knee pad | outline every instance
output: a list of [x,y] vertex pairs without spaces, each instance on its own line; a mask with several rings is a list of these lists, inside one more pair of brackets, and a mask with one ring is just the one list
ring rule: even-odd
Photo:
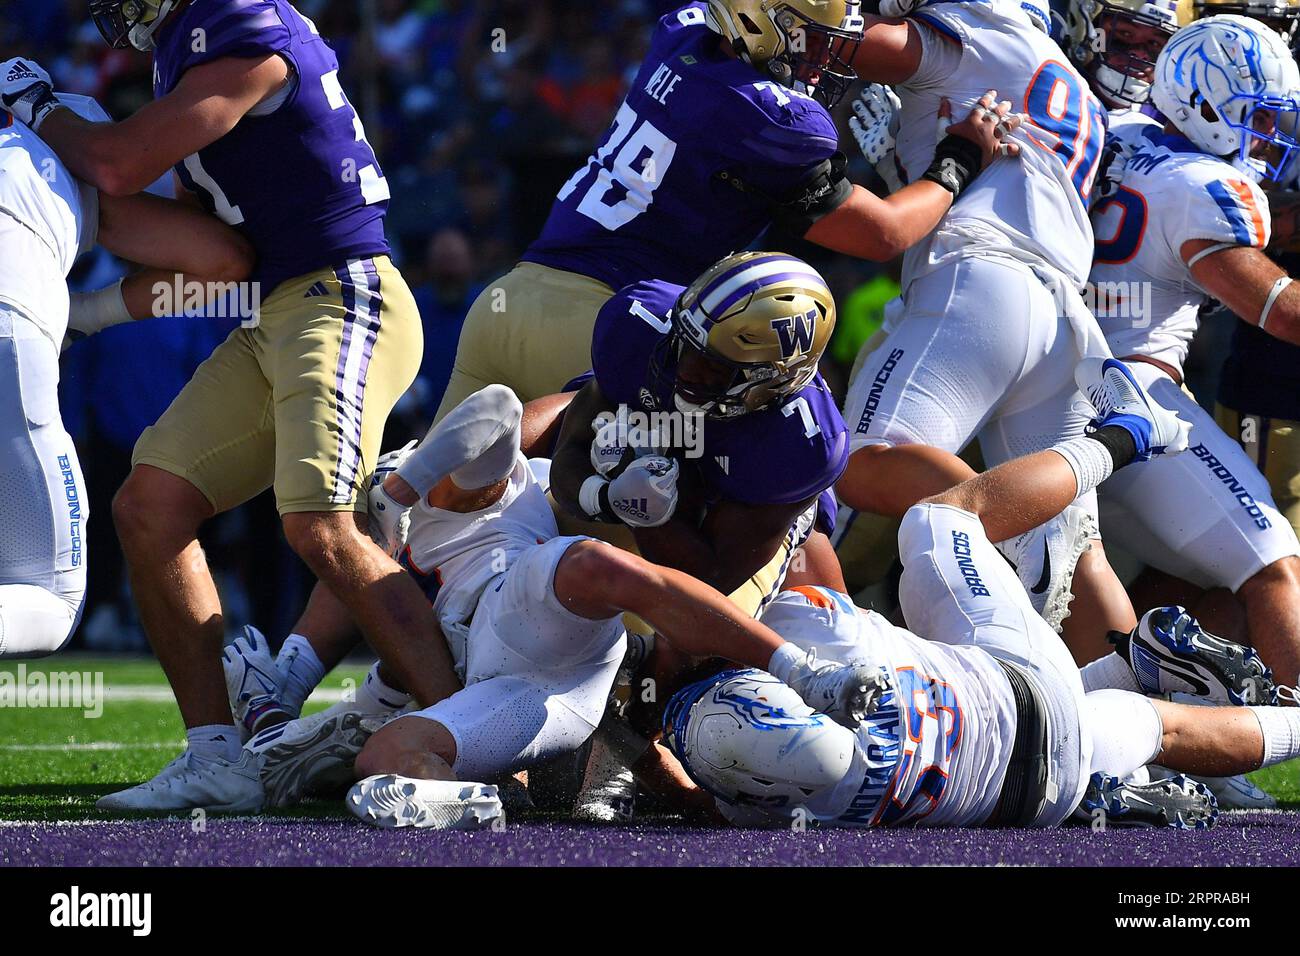
[[1143,695],[1121,690],[1106,689],[1085,694],[1084,730],[1092,736],[1093,750],[1090,772],[1101,772],[1122,778],[1157,758],[1162,748],[1163,724],[1154,703]]
[[0,585],[0,659],[38,658],[54,654],[66,646],[80,618],[81,601],[71,602],[35,585]]
[[856,738],[852,731],[811,710],[793,690],[766,672],[747,669],[724,672],[682,689],[671,700],[665,712],[666,743],[692,779],[705,790],[729,804],[755,807],[777,817],[788,817],[809,800],[841,782],[851,766]]

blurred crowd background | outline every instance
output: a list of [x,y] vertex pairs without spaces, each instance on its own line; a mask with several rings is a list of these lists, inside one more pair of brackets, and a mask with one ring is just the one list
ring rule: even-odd
[[[336,50],[345,88],[359,111],[393,190],[387,227],[398,263],[415,293],[425,328],[426,350],[420,378],[400,406],[387,436],[393,445],[423,434],[449,377],[460,328],[469,305],[486,284],[507,271],[540,230],[558,188],[590,154],[610,122],[641,62],[656,20],[681,2],[641,0],[294,0]],[[108,505],[129,470],[131,449],[234,323],[201,318],[174,318],[115,328],[78,343],[64,355],[62,397],[65,422],[79,446],[90,494],[88,605],[75,646],[99,650],[144,650],[147,646],[135,618]],[[0,58],[29,55],[50,70],[59,89],[95,96],[116,119],[128,116],[151,98],[151,61],[144,53],[108,50],[88,17],[86,0],[4,0],[0,26]],[[305,569],[284,543],[270,492],[207,527],[202,539],[223,596],[229,630],[254,622],[277,640],[289,631],[311,587]],[[877,267],[819,257],[846,310],[856,314],[855,331],[836,342],[835,380],[841,383],[860,343],[878,326],[880,309],[898,288],[892,278]],[[102,253],[83,258],[71,280],[75,291],[102,288],[122,275],[123,265]],[[819,260],[816,250],[772,236],[771,243]]]
[[[636,72],[657,19],[682,3],[659,0],[294,0],[336,50],[345,89],[359,110],[393,191],[387,226],[398,263],[415,293],[425,328],[426,351],[419,379],[390,423],[386,448],[423,434],[448,380],[463,317],[481,288],[508,270],[539,232],[557,190],[601,139]],[[159,416],[209,352],[231,331],[231,321],[177,317],[115,328],[76,344],[63,357],[63,416],[80,449],[90,494],[88,606],[74,646],[96,650],[145,650],[109,513],[112,496],[129,470],[131,449],[142,430]],[[108,50],[87,15],[87,0],[2,0],[0,58],[30,55],[50,70],[59,89],[95,96],[116,119],[130,114],[151,98],[151,61],[144,53]],[[208,526],[202,539],[221,591],[229,631],[254,622],[277,641],[290,631],[312,585],[305,568],[285,545],[270,492]],[[780,235],[769,235],[763,245],[799,254],[819,267],[836,293],[841,318],[824,371],[841,393],[859,347],[879,327],[883,306],[898,293],[896,263],[883,267],[844,258]],[[124,266],[103,252],[84,258],[71,279],[75,291],[101,288],[121,276]],[[875,176],[844,135],[854,180],[871,185]],[[844,103],[837,118],[843,127],[850,107]]]

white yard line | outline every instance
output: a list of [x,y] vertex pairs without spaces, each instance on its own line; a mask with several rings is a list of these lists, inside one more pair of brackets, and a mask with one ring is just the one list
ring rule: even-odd
[[[107,702],[174,702],[174,695],[169,687],[152,685],[108,685],[103,692],[103,699]],[[308,700],[312,702],[334,703],[343,700],[344,691],[340,688],[323,688],[315,691]]]

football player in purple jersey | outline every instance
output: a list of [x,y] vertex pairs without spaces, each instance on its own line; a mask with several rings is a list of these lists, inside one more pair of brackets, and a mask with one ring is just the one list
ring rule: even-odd
[[[238,230],[254,248],[258,262],[249,300],[261,305],[208,359],[163,417],[138,441],[132,473],[116,498],[113,513],[145,629],[177,697],[189,740],[186,752],[146,784],[102,799],[101,807],[122,810],[253,810],[263,799],[256,766],[241,749],[241,728],[234,726],[219,658],[224,632],[221,604],[196,536],[202,523],[274,486],[287,540],[342,603],[406,687],[427,705],[451,694],[457,685],[444,642],[399,640],[403,634],[436,634],[436,620],[418,587],[365,534],[365,482],[375,466],[386,416],[416,375],[422,352],[421,322],[411,293],[390,260],[384,228],[389,188],[359,119],[339,82],[337,59],[312,22],[283,0],[90,0],[90,14],[110,45],[153,53],[155,100],[121,123],[89,123],[63,107],[45,72],[29,60],[0,64],[0,104],[42,136],[77,176],[111,196],[134,194],[173,169],[183,194]],[[99,307],[110,316],[124,308],[119,287],[103,291]]]
[[838,101],[854,77],[846,65],[865,24],[857,0],[712,0],[689,3],[660,19],[640,70],[602,143],[560,190],[541,234],[510,273],[484,290],[467,315],[451,379],[437,418],[489,383],[507,383],[525,402],[554,393],[587,368],[586,347],[599,310],[620,288],[650,278],[686,286],[719,258],[751,247],[773,223],[834,251],[881,261],[891,259],[930,232],[963,188],[998,151],[1001,136],[1019,124],[991,93],[936,146],[930,170],[886,201],[849,182],[828,107]]

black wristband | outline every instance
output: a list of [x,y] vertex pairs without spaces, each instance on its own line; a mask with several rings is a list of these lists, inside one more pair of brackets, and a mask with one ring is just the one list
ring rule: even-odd
[[981,147],[973,141],[954,135],[948,135],[936,145],[933,162],[921,178],[937,183],[952,193],[955,200],[969,186],[981,169],[983,154]]
[[600,508],[600,521],[609,523],[622,524],[621,520],[610,504],[609,495],[610,484],[607,483],[600,488],[598,495],[598,500]]
[[1137,446],[1136,439],[1126,428],[1116,425],[1102,427],[1086,436],[1095,440],[1102,444],[1110,454],[1116,471],[1133,462],[1137,456]]

